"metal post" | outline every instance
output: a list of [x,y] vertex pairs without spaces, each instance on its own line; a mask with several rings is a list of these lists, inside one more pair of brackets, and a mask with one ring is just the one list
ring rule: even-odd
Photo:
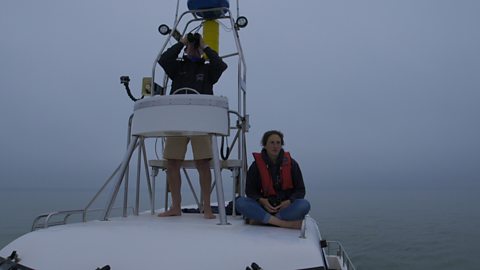
[[152,187],[152,191],[151,208],[151,215],[154,215],[155,213],[155,197],[156,183],[155,178],[158,174],[158,168],[152,167],[151,177],[150,179]]
[[242,150],[242,154],[240,154],[240,159],[242,163],[242,167],[239,171],[240,189],[240,196],[244,196],[245,195],[246,177],[246,173],[248,170],[247,158],[246,141],[245,131],[243,129],[242,134],[242,140],[243,144],[242,145],[243,149]]
[[[125,171],[124,178],[125,181],[124,186],[124,193],[123,212],[123,217],[127,217],[128,213],[128,198],[129,178],[129,167],[127,163],[126,173]],[[128,121],[127,138],[127,151],[131,140],[131,128],[134,114],[131,114]]]
[[137,163],[137,168],[136,189],[135,208],[134,213],[137,217],[139,213],[139,207],[140,201],[139,203],[140,197],[140,182],[141,166],[142,148],[141,146],[143,142],[143,138],[142,136],[139,140]]
[[187,182],[194,197],[194,199],[200,211],[201,210],[203,209],[203,203],[202,205],[203,200],[204,199],[200,198],[200,202],[196,194],[195,190],[193,186],[190,178],[185,168],[182,168],[183,171],[186,178],[187,178]]
[[[240,184],[239,179],[239,168],[234,168],[232,171],[232,175],[233,191],[232,210],[232,216],[235,217],[237,216],[236,209],[236,204],[237,192],[241,193],[240,192],[238,188]],[[240,193],[239,196],[241,196]]]
[[128,215],[128,199],[129,173],[129,167],[127,166],[124,177],[124,182],[125,180],[124,187],[124,194],[123,211],[123,217],[127,217]]
[[83,210],[83,213],[82,218],[83,222],[86,222],[86,215],[89,208],[109,183],[117,173],[119,170],[121,166],[121,164],[118,165],[118,166],[107,180],[100,189],[91,200]]
[[219,218],[220,222],[219,225],[228,225],[225,207],[225,203],[223,187],[223,183],[221,175],[219,155],[217,141],[217,136],[213,134],[211,136],[212,143],[213,161],[214,172],[216,185],[217,200],[218,204]]
[[147,185],[149,193],[150,201],[152,208],[152,215],[154,212],[154,195],[155,191],[154,186],[152,188],[149,172],[148,165],[148,161],[146,153],[145,143],[144,142],[144,138],[142,138],[141,148],[143,153],[144,167],[145,172],[146,176]]
[[[164,211],[167,211],[169,206],[168,203],[169,202],[168,199],[169,188],[168,179],[168,175],[166,177],[165,186],[165,190],[164,207]],[[167,168],[167,172],[168,174],[168,169]]]
[[114,203],[115,199],[117,195],[127,168],[131,157],[137,145],[138,137],[134,136],[132,141],[131,141],[127,151],[124,157],[120,167],[119,173],[117,177],[116,184],[114,189],[112,192],[111,197],[107,204],[104,215],[103,220],[108,220],[109,215]]

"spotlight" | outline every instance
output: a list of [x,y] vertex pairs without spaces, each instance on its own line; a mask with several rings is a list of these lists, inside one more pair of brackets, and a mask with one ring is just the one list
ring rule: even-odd
[[241,17],[238,17],[236,21],[236,25],[241,28],[243,28],[247,26],[248,22],[247,18],[243,16],[239,16]]
[[169,34],[171,30],[170,29],[166,24],[163,24],[158,27],[158,31],[163,35],[165,35]]

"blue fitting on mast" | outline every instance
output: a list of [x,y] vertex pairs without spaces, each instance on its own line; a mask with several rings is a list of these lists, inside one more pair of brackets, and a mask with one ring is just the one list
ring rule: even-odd
[[[203,9],[222,8],[229,8],[229,1],[227,0],[188,0],[187,5],[189,10],[199,10]],[[224,15],[226,11],[222,10],[218,11],[197,12],[196,15],[198,16],[207,19],[216,19]]]

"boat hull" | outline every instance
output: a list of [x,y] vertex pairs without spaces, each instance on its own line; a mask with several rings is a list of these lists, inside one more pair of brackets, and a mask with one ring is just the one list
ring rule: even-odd
[[324,266],[319,241],[318,229],[314,219],[306,218],[305,238],[300,237],[300,231],[269,226],[243,224],[241,217],[229,218],[229,225],[218,225],[218,219],[207,220],[200,214],[184,214],[179,217],[170,217],[160,218],[145,212],[138,216],[113,218],[108,221],[94,221],[57,226],[39,230],[26,234],[0,250],[0,256],[6,257],[14,250],[18,252],[22,264],[35,269],[94,269],[109,265],[113,270],[132,269],[243,269],[255,262],[264,269],[300,269],[311,268],[320,269]]

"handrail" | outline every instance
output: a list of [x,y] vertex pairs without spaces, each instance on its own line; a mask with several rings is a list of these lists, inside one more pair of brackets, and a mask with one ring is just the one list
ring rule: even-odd
[[[320,249],[325,252],[327,256],[335,256],[339,258],[344,267],[348,270],[356,270],[348,255],[343,247],[339,241],[332,241],[326,240],[327,246],[326,244],[326,249],[321,245]],[[308,215],[306,215],[302,223],[299,238],[306,238],[306,232],[307,228],[306,224],[308,218],[315,222],[316,226],[316,232],[319,240],[323,240],[320,233],[318,226],[318,222],[314,219]]]
[[[71,214],[79,213],[83,213],[85,211],[82,209],[80,210],[75,210],[57,211],[48,213],[37,216],[34,220],[32,226],[31,231],[35,230],[37,228],[47,228],[49,225],[49,221],[52,216],[60,215],[61,214],[65,214],[64,223],[65,224],[68,218]],[[38,226],[37,223],[41,218],[45,218],[45,221],[43,222],[43,226]]]
[[307,215],[303,220],[301,225],[299,238],[305,239],[306,237],[306,221]]
[[[31,231],[38,229],[47,228],[53,226],[64,225],[68,223],[69,217],[75,214],[82,214],[82,222],[86,222],[86,215],[87,213],[104,211],[103,207],[98,209],[82,209],[70,210],[56,211],[43,214],[40,215],[35,218],[31,227]],[[61,221],[51,221],[51,219],[55,217],[60,215],[64,215],[63,220]],[[133,212],[133,207],[127,207]],[[44,217],[44,222],[39,221]],[[116,207],[115,209],[122,209],[124,208]]]
[[[344,268],[345,266],[347,270],[355,270],[355,268],[344,248],[340,242],[338,241],[327,241],[327,255],[334,256],[338,256],[341,260]],[[333,245],[331,244],[335,245],[337,246],[331,246]]]

